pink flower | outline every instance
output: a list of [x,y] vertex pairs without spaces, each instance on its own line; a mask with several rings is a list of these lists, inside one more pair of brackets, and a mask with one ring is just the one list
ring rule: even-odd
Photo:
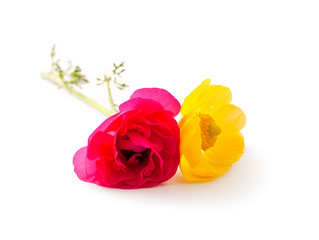
[[104,186],[119,188],[131,188],[150,187],[168,180],[176,173],[180,160],[180,154],[179,150],[180,136],[178,125],[174,118],[179,112],[180,108],[180,104],[170,93],[165,90],[156,88],[144,88],[134,92],[129,100],[121,104],[119,108],[120,112],[106,119],[91,135],[88,140],[88,146],[78,150],[74,156],[73,162],[74,166],[74,170],[80,180]]

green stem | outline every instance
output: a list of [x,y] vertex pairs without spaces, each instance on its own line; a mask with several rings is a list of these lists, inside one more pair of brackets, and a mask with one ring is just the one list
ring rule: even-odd
[[111,116],[115,113],[108,110],[94,101],[87,97],[75,90],[71,87],[67,85],[65,85],[65,87],[68,91],[72,93],[76,96],[90,105],[100,111],[109,116]]
[[110,80],[107,80],[106,82],[107,88],[108,98],[109,104],[111,108],[111,111],[115,113],[117,113],[118,112],[115,107],[115,106],[111,93],[110,84]]
[[64,80],[59,77],[58,74],[55,74],[51,72],[49,73],[42,73],[41,76],[42,78],[50,81],[62,87],[65,87],[68,91],[76,96],[80,99],[108,116],[112,116],[117,111],[110,111],[97,103],[74,89],[64,82]]

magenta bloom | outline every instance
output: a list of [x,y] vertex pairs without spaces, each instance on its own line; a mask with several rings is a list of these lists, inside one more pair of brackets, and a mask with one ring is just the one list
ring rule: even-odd
[[150,187],[168,180],[176,173],[180,160],[180,154],[179,150],[180,136],[178,125],[174,118],[179,112],[180,108],[180,104],[170,93],[165,90],[156,88],[144,88],[134,92],[129,100],[121,104],[119,108],[120,112],[106,119],[91,135],[88,140],[88,146],[82,148],[75,153],[73,161],[74,170],[80,180],[104,186],[119,188],[131,188]]

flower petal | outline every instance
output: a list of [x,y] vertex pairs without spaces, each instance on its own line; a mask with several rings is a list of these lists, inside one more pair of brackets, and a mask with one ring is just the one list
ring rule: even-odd
[[[181,140],[180,145],[180,152],[181,156],[185,154],[185,152],[195,152],[193,153],[188,153],[185,155],[192,155],[197,156],[194,158],[190,158],[191,162],[190,165],[193,166],[197,165],[197,164],[200,160],[199,153],[200,155],[201,147],[201,137],[199,124],[200,120],[197,116],[193,116],[189,118],[189,120],[184,123],[180,130],[180,136]],[[196,145],[191,145],[194,144]]]
[[140,146],[146,149],[152,147],[151,143],[146,138],[141,135],[142,134],[132,132],[132,133],[129,134],[130,140],[131,142],[137,146]]
[[217,168],[220,174],[224,173],[229,167],[241,157],[244,151],[244,136],[239,132],[229,134],[223,134],[219,135],[213,147],[207,150],[204,155],[203,158],[207,160],[209,164]]
[[86,155],[86,151],[87,147],[83,147],[77,151],[74,156],[73,159],[74,170],[78,177],[80,179],[83,181],[87,181],[89,180],[87,175],[86,172],[85,167]]
[[97,162],[88,160],[86,156],[87,154],[87,147],[83,147],[76,152],[73,159],[74,170],[80,180],[81,179],[82,181],[89,182],[98,184],[102,184],[98,176],[97,171],[96,163]]
[[90,138],[98,132],[101,131],[105,131],[110,124],[121,114],[119,113],[117,113],[113,115],[108,118],[101,124],[100,125],[99,127],[95,129],[95,131],[91,134]]
[[113,156],[113,146],[115,142],[115,137],[107,133],[103,132],[100,131],[90,137],[88,144],[87,151],[87,155],[86,155],[89,160],[96,160],[100,159],[100,156]]
[[144,88],[136,90],[131,96],[130,99],[138,98],[149,99],[153,100],[161,104],[165,110],[169,111],[173,113],[173,116],[176,116],[179,112],[181,107],[179,102],[178,102],[176,98],[167,91],[163,89],[157,88]]
[[181,171],[183,175],[188,182],[203,182],[207,181],[212,180],[218,176],[216,171],[214,167],[211,166],[206,162],[202,159],[200,164],[197,166],[193,168],[189,166],[189,161],[183,156],[182,155],[180,166]]
[[133,98],[121,104],[119,107],[120,112],[124,112],[134,110],[142,110],[146,112],[151,112],[162,111],[164,110],[162,105],[154,100],[141,98]]
[[205,151],[200,162],[197,166],[193,167],[190,166],[191,159],[184,156],[182,156],[180,166],[182,172],[184,176],[188,182],[198,182],[209,181],[214,179],[226,172],[232,165],[235,162],[242,156],[244,148],[244,140],[242,134],[237,132],[238,133],[220,135],[215,143],[213,147]]
[[230,104],[226,104],[219,107],[215,109],[213,109],[211,115],[214,120],[219,127],[221,128],[223,133],[227,133],[236,132],[240,131],[245,125],[246,121],[246,119],[245,115],[242,110],[238,107],[234,105]]
[[190,167],[194,167],[198,165],[202,158],[201,145],[201,132],[200,128],[197,128],[195,133],[190,140],[187,146],[186,150],[184,150],[183,155],[187,159],[190,166]]
[[181,115],[185,115],[188,113],[196,111],[203,108],[203,109],[207,108],[216,107],[225,104],[229,104],[232,99],[232,95],[230,90],[226,87],[219,85],[209,85],[211,80],[210,79],[206,79],[192,92],[186,97],[183,104],[181,108]]

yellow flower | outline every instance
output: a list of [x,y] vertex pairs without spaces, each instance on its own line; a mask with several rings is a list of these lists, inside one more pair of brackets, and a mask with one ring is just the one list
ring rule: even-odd
[[230,90],[226,87],[218,85],[210,85],[210,79],[206,79],[185,99],[181,109],[182,118],[179,124],[181,137],[181,157],[180,168],[187,181],[192,182],[199,182],[212,180],[224,173],[240,158],[243,153],[244,147],[244,140],[243,135],[239,132],[245,125],[246,119],[245,115],[241,109],[231,104],[232,96]]

